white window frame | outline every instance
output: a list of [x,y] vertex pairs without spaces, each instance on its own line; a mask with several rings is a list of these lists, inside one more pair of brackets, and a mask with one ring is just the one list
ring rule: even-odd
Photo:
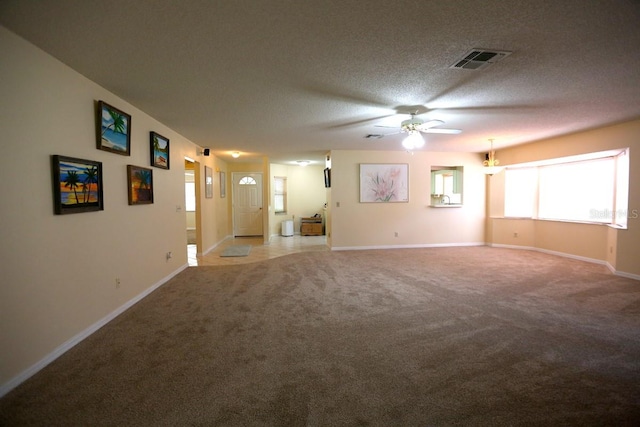
[[[504,218],[528,218],[544,220],[602,224],[620,228],[627,228],[627,218],[631,216],[628,211],[629,163],[628,148],[564,158],[554,159],[546,161],[511,166],[506,169],[505,177]],[[608,158],[614,165],[611,175],[606,178],[613,180],[607,187],[607,192],[610,185],[611,193],[607,198],[612,200],[600,201],[600,206],[591,206],[588,212],[588,218],[583,211],[583,218],[567,216],[563,217],[556,214],[552,217],[545,217],[545,213],[541,212],[540,205],[544,203],[542,192],[546,191],[540,180],[545,167],[552,167],[557,169],[563,165],[575,165],[581,163],[585,164],[598,161],[607,161]],[[508,187],[509,171],[516,171],[525,168],[536,170],[531,179],[536,180],[527,187],[528,196],[517,195],[521,197],[531,197],[530,205],[532,210],[510,206],[509,203],[513,201],[516,189]]]
[[[278,215],[287,214],[287,177],[281,176],[274,176],[274,213]],[[280,210],[277,201],[281,198],[282,200],[282,207]]]

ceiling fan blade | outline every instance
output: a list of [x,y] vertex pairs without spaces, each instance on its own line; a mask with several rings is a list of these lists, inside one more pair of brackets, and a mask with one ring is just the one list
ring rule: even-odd
[[462,132],[461,130],[457,129],[436,128],[431,128],[422,130],[420,131],[426,133],[443,134],[458,134]]
[[444,121],[440,120],[430,120],[424,123],[423,123],[416,128],[421,131],[426,130],[434,127],[437,126],[444,124]]

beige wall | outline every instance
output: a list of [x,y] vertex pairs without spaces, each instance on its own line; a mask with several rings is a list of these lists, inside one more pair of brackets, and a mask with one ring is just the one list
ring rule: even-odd
[[[367,247],[399,247],[466,244],[483,244],[485,239],[484,233],[485,221],[485,180],[482,170],[481,155],[469,153],[416,152],[412,155],[403,151],[333,151],[331,155],[332,173],[330,215],[331,248],[336,249]],[[405,203],[359,203],[359,163],[405,163],[409,165],[409,201]],[[464,203],[462,207],[452,208],[429,208],[431,188],[431,166],[457,166],[464,165]]]
[[490,215],[488,227],[491,231],[488,242],[495,244],[509,244],[527,246],[589,258],[607,263],[619,273],[636,277],[640,275],[640,119],[629,122],[500,150],[497,154],[502,166],[629,147],[630,161],[629,216],[627,229],[617,229],[597,224],[577,224],[553,221],[534,221],[535,236],[533,241],[513,238],[513,221],[502,219],[504,199],[504,182],[499,173],[490,179],[490,198],[489,205]]
[[[171,129],[4,29],[0,26],[0,50],[4,59],[0,68],[0,127],[2,131],[0,165],[4,185],[0,186],[0,270],[2,274],[0,295],[0,393],[41,366],[45,361],[74,343],[89,330],[186,267],[186,217],[184,209],[184,157],[188,156],[212,167],[226,168],[225,163],[213,158],[197,157],[198,147]],[[53,153],[103,162],[104,211],[54,216],[50,157]],[[128,164],[149,167],[149,134],[152,130],[170,138],[171,170],[153,168],[154,203],[150,205],[128,206],[126,168]],[[131,114],[131,156],[123,156],[97,150],[94,105],[96,100],[102,100]],[[228,234],[226,212],[221,208],[219,199],[202,199],[202,210],[205,217],[203,240],[209,244]],[[173,259],[166,260],[166,252],[173,252]]]
[[[270,179],[273,185],[273,176],[283,176],[287,178],[287,214],[276,214],[270,208],[270,231],[271,235],[279,235],[281,232],[281,224],[283,220],[294,219],[294,230],[297,235],[300,230],[300,218],[316,214],[323,214],[323,209],[326,202],[326,195],[327,191],[324,187],[324,174],[323,176],[324,165],[311,165],[304,167],[296,165],[272,164]],[[270,206],[273,206],[274,195],[271,191],[270,198]]]

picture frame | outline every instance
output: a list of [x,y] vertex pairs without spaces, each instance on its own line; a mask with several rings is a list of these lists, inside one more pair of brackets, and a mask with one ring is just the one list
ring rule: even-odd
[[331,186],[331,169],[329,168],[325,168],[324,171],[324,184],[325,188],[330,188]]
[[54,202],[54,213],[58,215],[98,211],[104,210],[103,191],[103,182],[102,163],[97,161],[83,159],[58,155],[51,155]]
[[151,166],[168,170],[170,169],[170,140],[156,132],[150,130],[150,152],[151,156],[150,161]]
[[401,203],[409,201],[408,174],[408,164],[360,164],[360,203]]
[[129,205],[135,205],[152,204],[154,200],[153,193],[153,169],[131,165],[127,165],[128,201]]
[[103,101],[98,101],[97,106],[97,148],[101,150],[121,155],[130,156],[131,144],[130,145],[131,135],[131,116],[119,109],[110,105]]
[[205,166],[205,197],[208,198],[213,198],[213,181],[212,170],[209,166]]
[[225,198],[226,196],[226,177],[225,172],[221,171],[220,173],[219,171],[220,185],[220,198]]

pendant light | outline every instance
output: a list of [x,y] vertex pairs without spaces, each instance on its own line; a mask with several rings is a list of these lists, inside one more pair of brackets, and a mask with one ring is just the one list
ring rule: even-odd
[[484,167],[485,165],[484,172],[485,174],[490,176],[501,171],[503,167],[499,167],[499,160],[495,158],[495,152],[493,148],[493,143],[494,139],[489,139],[490,143],[490,150],[485,161],[483,163]]

